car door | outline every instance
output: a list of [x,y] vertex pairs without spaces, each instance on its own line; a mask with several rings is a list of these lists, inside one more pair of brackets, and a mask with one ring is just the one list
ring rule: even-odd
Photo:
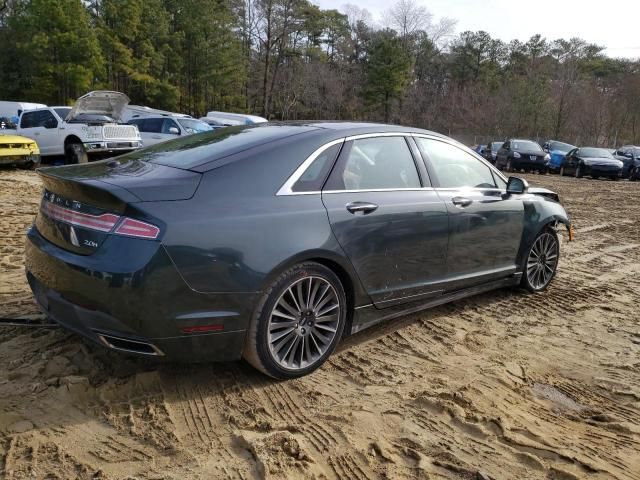
[[60,155],[64,154],[64,142],[61,141],[60,136],[60,129],[61,121],[49,110],[41,110],[37,112],[37,125],[43,128],[37,132],[39,137],[37,142],[43,155]]
[[360,137],[346,141],[322,193],[322,200],[327,210],[333,233],[348,257],[375,306],[381,308],[409,301],[438,296],[441,292],[441,284],[446,274],[446,255],[448,239],[448,216],[446,206],[431,186],[423,164],[417,160],[418,152],[411,140],[401,135],[381,136]]
[[508,141],[501,146],[496,155],[496,161],[495,165],[499,168],[503,168],[507,162],[507,158],[509,154],[510,146],[510,142]]
[[520,199],[506,194],[506,181],[484,161],[455,144],[440,139],[417,137],[416,141],[427,163],[429,173],[441,198],[445,202],[449,215],[449,235],[447,261],[447,290],[455,290],[511,275],[517,270],[516,260],[524,228],[524,205]]
[[161,133],[165,118],[140,118],[129,122],[138,125],[139,132],[144,146],[151,146],[166,140],[167,135]]
[[578,153],[579,149],[575,148],[567,153],[563,167],[564,167],[564,173],[570,175],[574,174],[577,168],[578,162]]
[[165,118],[162,127],[161,131],[161,135],[164,141],[170,140],[176,138],[181,135],[181,130],[179,126],[176,121],[170,118]]

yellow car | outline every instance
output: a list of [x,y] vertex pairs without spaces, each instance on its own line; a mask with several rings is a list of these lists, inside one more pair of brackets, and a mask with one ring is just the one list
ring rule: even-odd
[[29,168],[33,168],[39,165],[40,161],[40,151],[36,142],[29,138],[16,135],[5,135],[0,132],[0,165],[15,165]]

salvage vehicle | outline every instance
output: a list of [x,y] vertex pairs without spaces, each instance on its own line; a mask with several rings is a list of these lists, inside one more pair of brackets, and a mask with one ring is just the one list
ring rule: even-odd
[[169,140],[174,139],[179,136],[183,136],[213,130],[211,126],[200,120],[184,116],[162,115],[160,116],[146,116],[129,120],[128,124],[136,126],[140,132],[141,138],[145,146],[149,146]]
[[19,166],[25,168],[34,168],[40,164],[40,153],[37,145],[35,141],[29,138],[15,135],[6,135],[0,132],[0,166],[10,165],[15,166]]
[[493,164],[495,164],[498,150],[499,150],[505,142],[499,141],[497,142],[492,142],[488,144],[484,150],[483,154],[484,158]]
[[500,169],[509,172],[520,170],[528,171],[537,171],[540,173],[547,173],[550,157],[549,153],[545,153],[538,143],[532,140],[510,139],[503,143],[496,155],[496,161],[495,165]]
[[586,175],[596,179],[600,177],[606,177],[617,181],[621,177],[623,165],[622,161],[615,159],[609,151],[603,148],[589,147],[581,147],[574,149],[567,153],[566,160],[560,171],[560,176],[571,175],[575,175],[576,178],[581,178]]
[[49,107],[39,108],[23,111],[15,133],[36,140],[42,157],[65,155],[65,164],[85,163],[94,159],[129,152],[143,146],[137,127],[130,125],[123,125],[119,123],[121,111],[129,102],[128,97],[120,92],[102,91],[93,91],[79,98],[73,107]]
[[536,293],[545,290],[555,276],[560,252],[559,233],[571,224],[557,194],[544,188],[530,188],[523,178],[506,178],[486,160],[449,137],[421,129],[365,123],[311,122],[231,127],[179,138],[106,161],[38,170],[44,185],[41,207],[26,240],[26,276],[40,306],[52,320],[110,349],[186,361],[246,360],[265,374],[284,379],[308,374],[324,363],[342,337],[389,319],[498,288],[519,286]]
[[631,179],[632,176],[635,181],[637,175],[636,170],[640,165],[640,147],[632,145],[626,145],[619,148],[613,152],[614,158],[623,162],[622,177]]
[[548,140],[543,146],[543,150],[550,156],[548,168],[550,172],[559,172],[564,163],[566,158],[566,154],[577,147],[566,143],[554,140]]

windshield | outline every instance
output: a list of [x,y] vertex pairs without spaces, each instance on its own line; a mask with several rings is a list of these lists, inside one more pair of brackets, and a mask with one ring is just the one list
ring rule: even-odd
[[513,140],[512,143],[512,149],[517,151],[519,150],[539,152],[542,152],[542,148],[536,142],[525,140]]
[[564,153],[566,153],[575,148],[575,146],[561,142],[553,141],[549,143],[549,149],[552,151],[560,151]]
[[177,119],[178,123],[185,129],[187,133],[191,134],[214,130],[211,126],[204,122],[199,120],[193,119]]
[[605,149],[601,148],[581,148],[579,151],[579,156],[587,158],[609,158],[613,159],[613,157],[609,151]]
[[492,142],[491,145],[491,150],[494,151],[498,151],[504,143],[505,142]]
[[71,107],[60,107],[58,108],[54,108],[54,110],[59,117],[64,121],[71,110]]

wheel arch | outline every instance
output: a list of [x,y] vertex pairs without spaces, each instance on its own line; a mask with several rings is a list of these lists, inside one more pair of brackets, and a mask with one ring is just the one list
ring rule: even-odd
[[343,335],[344,338],[350,334],[352,325],[355,307],[364,304],[372,303],[370,299],[363,287],[357,274],[348,259],[332,251],[320,250],[309,250],[295,255],[282,262],[274,268],[264,279],[261,286],[261,291],[265,291],[274,280],[285,271],[298,264],[306,262],[314,262],[329,268],[339,279],[342,283],[347,301],[347,319]]
[[562,205],[552,200],[541,198],[524,202],[525,212],[525,216],[523,232],[516,265],[521,269],[528,251],[535,239],[544,229],[551,228],[558,233],[558,228],[561,224],[566,228],[568,232],[572,232],[571,228],[572,224]]
[[64,142],[64,146],[65,150],[69,144],[75,143],[84,144],[78,136],[74,134],[70,134],[65,138]]

